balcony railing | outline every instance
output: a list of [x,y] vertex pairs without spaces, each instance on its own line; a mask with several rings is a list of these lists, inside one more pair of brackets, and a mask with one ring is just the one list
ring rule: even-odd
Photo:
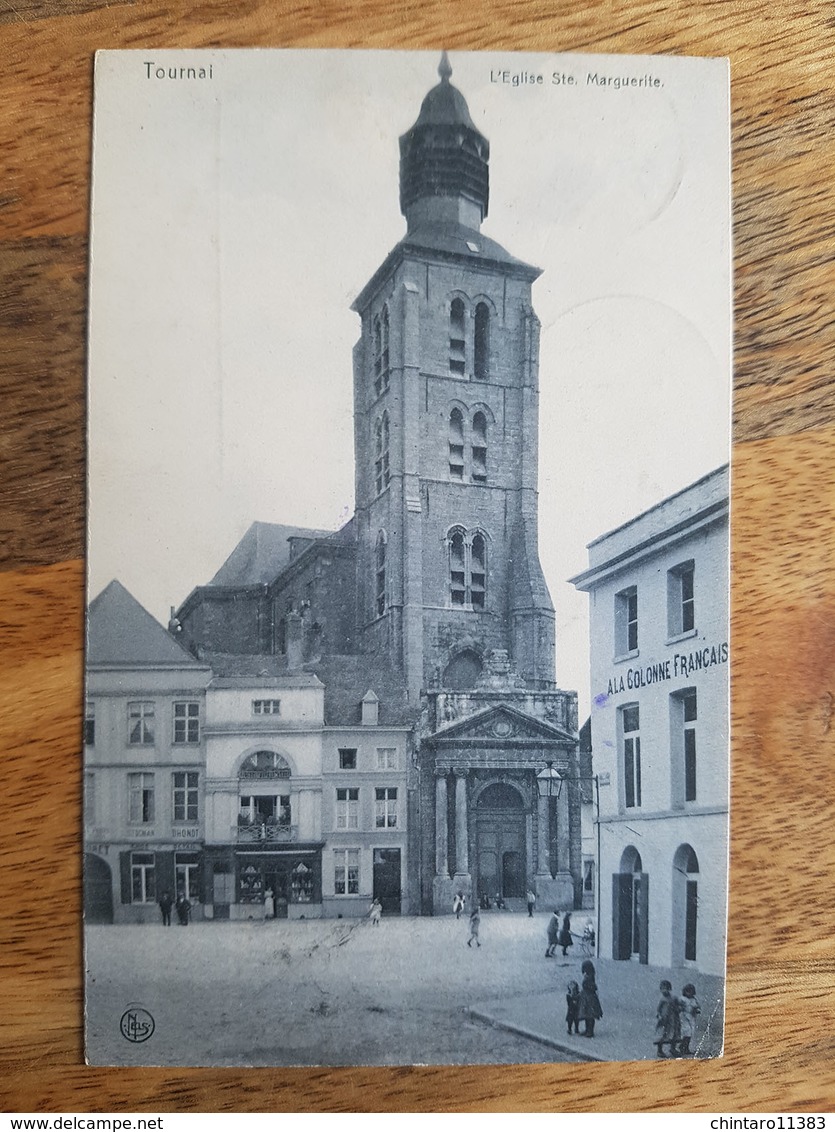
[[292,842],[297,840],[298,834],[298,827],[287,823],[267,822],[254,822],[250,823],[240,823],[234,826],[232,833],[233,839],[240,843]]

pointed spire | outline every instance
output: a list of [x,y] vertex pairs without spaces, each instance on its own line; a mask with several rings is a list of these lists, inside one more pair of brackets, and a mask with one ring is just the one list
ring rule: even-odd
[[443,83],[448,83],[452,74],[452,70],[446,50],[443,50],[438,69],[438,73]]

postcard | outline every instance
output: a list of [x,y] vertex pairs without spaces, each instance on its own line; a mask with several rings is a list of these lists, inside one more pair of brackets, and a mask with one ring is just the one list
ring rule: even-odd
[[528,1063],[713,1057],[722,1054],[728,866],[729,678],[728,586],[731,339],[729,81],[725,59],[500,53],[145,49],[96,55],[89,321],[89,544],[84,833],[87,1056],[91,1064],[267,1066]]

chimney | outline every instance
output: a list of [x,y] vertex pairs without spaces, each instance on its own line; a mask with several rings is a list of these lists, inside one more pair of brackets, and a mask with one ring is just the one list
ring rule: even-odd
[[299,669],[302,665],[303,659],[303,622],[301,614],[294,609],[286,615],[286,647],[287,665],[289,670]]

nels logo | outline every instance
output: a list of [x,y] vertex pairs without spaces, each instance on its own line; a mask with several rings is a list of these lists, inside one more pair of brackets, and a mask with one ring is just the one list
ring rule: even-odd
[[137,1004],[130,1004],[122,1016],[120,1022],[120,1031],[125,1039],[134,1043],[140,1043],[150,1039],[156,1026],[153,1017],[147,1010]]

